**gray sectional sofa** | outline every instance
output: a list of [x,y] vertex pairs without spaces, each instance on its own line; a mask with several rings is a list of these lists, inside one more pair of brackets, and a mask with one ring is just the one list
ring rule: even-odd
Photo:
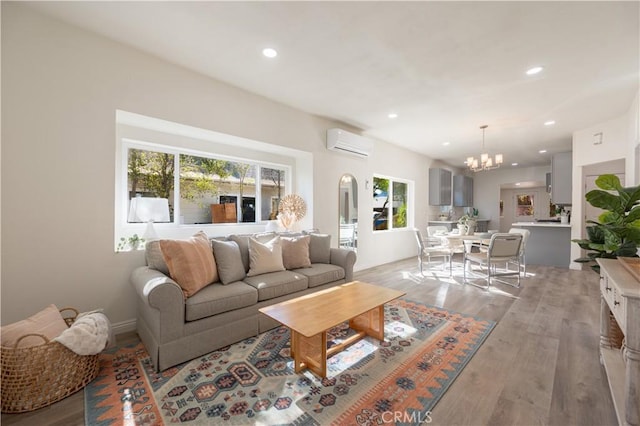
[[[310,267],[246,276],[249,269],[249,259],[248,238],[253,237],[262,241],[273,238],[275,234],[257,234],[252,235],[232,235],[212,241],[218,271],[229,276],[227,268],[245,271],[244,278],[224,284],[217,282],[209,285],[187,298],[178,284],[171,278],[157,241],[147,243],[146,252],[147,266],[139,267],[132,272],[131,281],[137,296],[137,331],[152,359],[156,370],[160,371],[276,327],[279,323],[258,312],[259,308],[335,286],[352,280],[356,255],[354,251],[329,247],[329,236],[310,234],[309,251]],[[215,241],[222,241],[233,247],[237,246],[240,255],[227,255],[220,249],[217,256]]]

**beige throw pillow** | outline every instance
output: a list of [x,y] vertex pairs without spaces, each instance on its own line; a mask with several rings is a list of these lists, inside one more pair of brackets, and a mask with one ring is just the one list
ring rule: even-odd
[[249,238],[249,252],[250,268],[246,276],[253,276],[265,273],[286,270],[283,264],[282,249],[280,237],[276,237],[264,244],[253,238]]
[[187,298],[191,296],[209,284],[218,281],[218,275],[210,241],[205,233],[200,231],[188,240],[160,240],[160,246],[163,257],[168,267],[171,278],[179,284]]
[[310,236],[308,235],[301,237],[281,237],[283,263],[285,268],[289,270],[294,269],[311,267],[311,263],[309,255]]
[[[61,314],[55,305],[51,303],[48,307],[26,319],[1,327],[0,332],[2,347],[14,347],[16,342],[23,336],[32,333],[44,335],[47,339],[51,340],[59,336],[62,332],[68,328]],[[47,342],[39,336],[31,336],[20,340],[18,347],[23,348],[37,346]]]

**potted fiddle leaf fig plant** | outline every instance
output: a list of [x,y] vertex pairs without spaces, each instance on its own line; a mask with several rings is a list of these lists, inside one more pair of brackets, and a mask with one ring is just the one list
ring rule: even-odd
[[587,251],[586,256],[573,260],[582,263],[591,263],[590,268],[599,273],[599,266],[595,260],[599,258],[638,257],[637,251],[640,244],[640,186],[622,187],[619,178],[612,174],[603,174],[596,179],[595,184],[599,188],[588,192],[585,196],[586,200],[593,206],[605,210],[599,216],[597,221],[588,220],[587,233],[588,239],[577,239],[571,240]]

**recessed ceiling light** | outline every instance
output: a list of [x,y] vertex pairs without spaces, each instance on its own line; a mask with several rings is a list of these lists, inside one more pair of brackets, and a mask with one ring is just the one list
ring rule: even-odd
[[266,48],[262,50],[262,52],[265,57],[272,58],[276,57],[278,54],[278,53],[275,49],[271,48]]
[[542,154],[546,153],[548,151],[545,149],[541,150],[539,150],[539,153]]
[[446,142],[442,143],[443,146],[447,146],[450,145],[450,142]]
[[544,125],[547,126],[551,126],[555,124],[555,121],[554,120],[551,120],[544,122]]
[[535,66],[537,67],[533,67],[527,70],[526,73],[528,75],[534,75],[540,73],[543,69],[543,67],[541,66]]
[[510,165],[514,166],[518,166],[518,164],[519,163],[515,162]]
[[520,186],[522,184],[518,182],[519,183],[515,183],[516,186]]
[[388,116],[388,118],[393,119],[397,118],[398,116],[398,114],[396,113],[389,113]]

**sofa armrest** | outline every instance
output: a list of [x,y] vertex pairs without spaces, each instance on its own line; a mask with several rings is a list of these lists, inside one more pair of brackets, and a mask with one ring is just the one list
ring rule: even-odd
[[330,248],[330,263],[342,267],[345,271],[345,278],[346,282],[353,281],[353,271],[354,265],[356,261],[356,254],[354,250],[338,248]]
[[161,272],[145,266],[136,268],[131,275],[131,282],[136,291],[138,299],[138,318],[142,317],[158,340],[158,344],[173,340],[182,335],[185,319],[185,305],[183,291],[175,281]]

